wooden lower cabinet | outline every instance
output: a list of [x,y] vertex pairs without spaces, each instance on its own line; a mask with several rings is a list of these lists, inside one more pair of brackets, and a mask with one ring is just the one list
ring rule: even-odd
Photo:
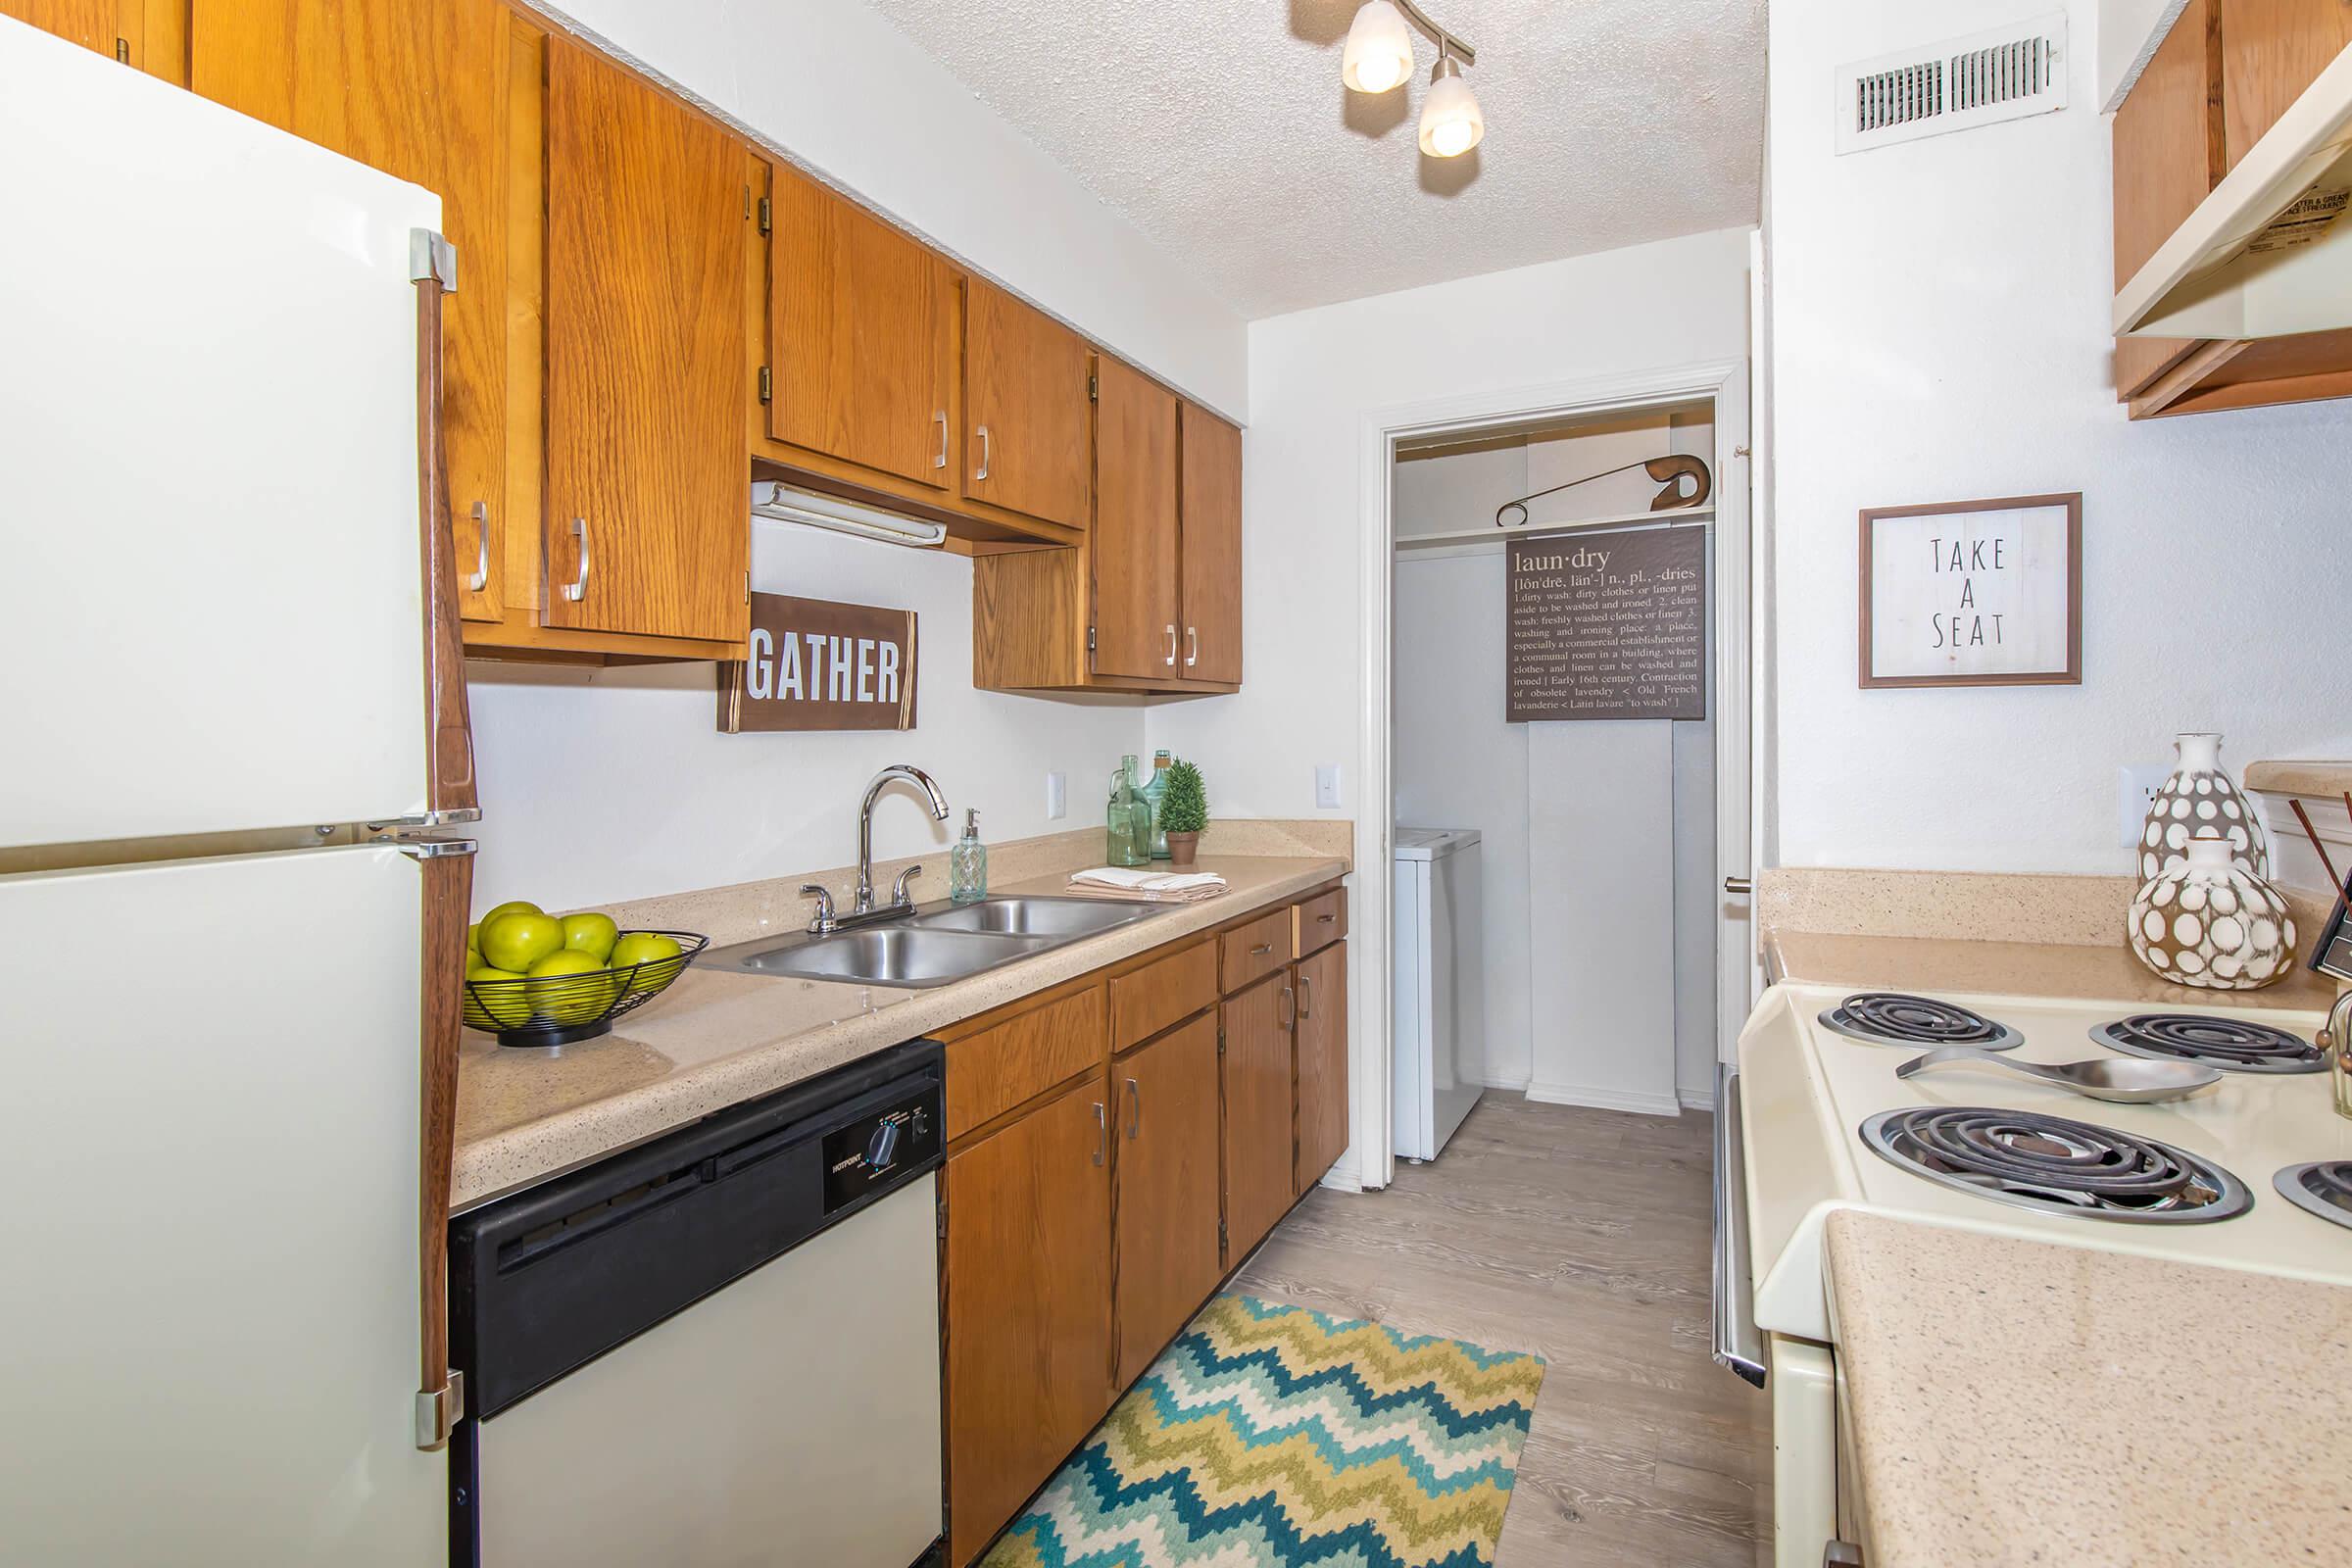
[[1254,984],[1221,1003],[1220,1016],[1225,1046],[1222,1059],[1223,1138],[1226,1191],[1227,1262],[1239,1262],[1271,1229],[1295,1200],[1293,1006],[1294,992],[1286,970]]
[[1319,1183],[1348,1145],[1348,978],[1346,943],[1334,943],[1295,965],[1298,1111],[1296,1194],[1300,1195]]
[[1105,1078],[1099,1073],[948,1159],[944,1181],[943,1310],[951,1557],[956,1564],[969,1562],[1107,1409],[1111,1395],[1111,1238],[1109,1096]]
[[1120,1117],[1116,1158],[1116,1312],[1119,1348],[1114,1382],[1122,1389],[1139,1377],[1215,1288],[1223,1272],[1219,1248],[1218,1082],[1216,1019],[1206,1013],[1113,1063],[1110,1084]]

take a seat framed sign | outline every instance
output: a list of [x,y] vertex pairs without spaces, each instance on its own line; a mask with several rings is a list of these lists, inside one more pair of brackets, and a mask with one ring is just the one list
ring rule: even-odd
[[1894,687],[2081,684],[2082,678],[2082,494],[2078,492],[1867,510],[1859,514],[1859,686]]

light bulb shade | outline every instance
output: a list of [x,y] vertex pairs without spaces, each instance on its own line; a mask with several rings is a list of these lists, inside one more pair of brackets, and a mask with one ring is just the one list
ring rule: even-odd
[[1442,60],[1425,99],[1418,129],[1419,146],[1424,153],[1437,158],[1452,158],[1467,152],[1478,144],[1484,133],[1483,114],[1470,87],[1450,60]]
[[1399,87],[1413,72],[1412,36],[1406,20],[1391,0],[1367,0],[1356,13],[1348,31],[1343,56],[1343,82],[1350,90],[1378,94]]

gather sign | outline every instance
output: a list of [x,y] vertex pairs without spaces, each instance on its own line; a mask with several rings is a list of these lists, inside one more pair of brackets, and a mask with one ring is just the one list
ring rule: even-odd
[[911,611],[753,593],[746,660],[721,663],[718,672],[718,728],[725,733],[913,729],[915,721],[916,664],[916,614]]

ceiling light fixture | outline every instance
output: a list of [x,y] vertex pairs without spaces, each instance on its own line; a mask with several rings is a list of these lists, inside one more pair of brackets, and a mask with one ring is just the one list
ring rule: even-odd
[[1344,50],[1342,73],[1344,84],[1352,91],[1382,94],[1405,82],[1414,68],[1411,31],[1416,28],[1437,45],[1439,53],[1417,130],[1420,148],[1427,156],[1454,158],[1477,146],[1484,133],[1483,114],[1461,71],[1477,61],[1473,47],[1436,24],[1413,0],[1365,0],[1351,23]]

